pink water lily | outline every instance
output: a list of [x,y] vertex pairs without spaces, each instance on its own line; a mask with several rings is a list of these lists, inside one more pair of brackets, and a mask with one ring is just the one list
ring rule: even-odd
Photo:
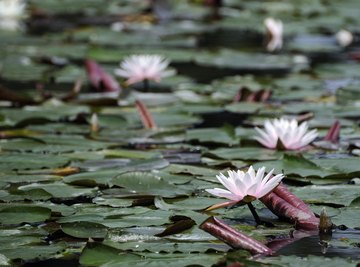
[[222,174],[216,176],[219,181],[226,189],[219,188],[209,189],[206,190],[207,192],[216,196],[226,198],[232,201],[226,202],[227,204],[221,206],[227,206],[241,201],[245,202],[249,202],[255,199],[260,198],[269,193],[278,185],[283,178],[283,174],[279,174],[272,177],[273,171],[275,170],[271,170],[264,178],[265,172],[265,167],[261,167],[256,172],[251,165],[246,173],[240,170],[234,171],[228,171],[229,178]]
[[156,82],[160,82],[162,78],[170,76],[174,74],[174,71],[167,68],[170,62],[163,57],[158,55],[131,55],[133,56],[126,57],[122,63],[120,64],[120,68],[115,70],[115,74],[122,77],[127,78],[126,83],[130,85],[139,82],[146,80],[152,80]]
[[268,148],[274,149],[278,146],[280,140],[282,148],[289,150],[297,150],[311,143],[318,135],[317,130],[315,129],[308,132],[308,126],[307,122],[303,122],[302,124],[298,125],[298,123],[295,119],[289,120],[281,118],[282,119],[267,120],[265,121],[263,130],[256,127],[255,130],[260,134],[254,138],[263,145]]

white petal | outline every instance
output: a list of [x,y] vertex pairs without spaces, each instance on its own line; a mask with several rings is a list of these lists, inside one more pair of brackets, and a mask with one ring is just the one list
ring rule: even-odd
[[254,184],[250,186],[247,190],[246,196],[247,195],[248,195],[256,197],[257,189],[258,185],[256,184]]
[[244,196],[246,193],[246,184],[244,182],[243,177],[245,176],[241,176],[237,175],[237,178],[235,180],[235,184],[236,188],[233,192],[239,195]]
[[264,176],[265,171],[265,167],[264,166],[260,168],[259,168],[256,175],[254,183],[259,184],[261,184],[261,182]]
[[261,183],[261,186],[264,186],[268,181],[271,177],[274,170],[273,168],[269,173],[268,171],[268,173],[263,179]]
[[256,140],[264,146],[270,148],[276,148],[277,143],[278,139],[282,142],[285,148],[289,150],[294,150],[299,149],[307,145],[313,141],[317,136],[317,131],[313,130],[308,132],[308,122],[303,122],[300,126],[295,119],[289,120],[284,118],[276,119],[271,121],[267,120],[264,123],[264,131],[256,127],[255,130],[261,135],[254,138]]
[[224,187],[231,191],[234,189],[234,184],[231,180],[221,173],[219,173],[221,174],[216,176],[217,178]]
[[228,191],[220,188],[215,188],[213,189],[206,189],[207,192],[216,196],[226,198],[232,200],[241,200],[243,197],[235,195]]
[[279,174],[272,177],[273,169],[264,178],[265,167],[261,167],[256,172],[251,165],[246,173],[240,170],[236,171],[228,171],[229,177],[224,176],[226,175],[221,174],[217,176],[219,180],[228,190],[223,189],[219,188],[211,189],[207,189],[206,191],[214,195],[236,201],[240,201],[247,195],[253,196],[259,198],[263,196],[271,191],[280,183],[282,178],[284,177],[283,174]]
[[255,172],[252,166],[250,166],[248,170],[248,174],[249,174],[252,180],[255,179]]
[[256,140],[264,146],[268,148],[274,148],[277,146],[274,146],[270,143],[265,140],[260,138],[261,137],[255,137],[255,141]]
[[115,70],[115,74],[116,74],[122,77],[128,78],[127,83],[133,83],[141,81],[146,79],[151,80],[158,82],[163,78],[174,74],[174,71],[170,70],[166,70],[169,63],[169,61],[160,56],[156,55],[133,55],[124,59],[120,65],[120,69]]
[[262,191],[270,190],[268,191],[270,191],[278,185],[284,177],[284,175],[283,174],[279,174],[271,178],[265,183],[264,183],[260,189]]
[[317,130],[316,131],[315,129],[311,131],[304,135],[302,139],[302,143],[306,145],[312,142],[318,135]]
[[270,134],[269,134],[261,129],[256,127],[255,130],[260,134],[260,138],[259,136],[256,136],[253,138],[265,146],[269,148],[274,148],[276,147],[277,137],[278,139],[277,134],[274,139],[274,136]]

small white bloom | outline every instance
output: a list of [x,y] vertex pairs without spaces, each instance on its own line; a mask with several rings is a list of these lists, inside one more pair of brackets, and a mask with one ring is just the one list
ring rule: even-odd
[[22,57],[18,60],[21,62],[19,62],[21,65],[28,66],[32,64],[31,59],[28,57],[24,57],[26,56]]
[[349,45],[353,42],[353,34],[349,31],[343,29],[336,33],[335,37],[337,41],[340,46],[345,47]]
[[95,133],[99,131],[99,122],[98,117],[96,113],[93,113],[90,119],[90,126],[91,132],[94,132]]
[[24,11],[26,6],[24,2],[21,0],[0,0],[0,17],[3,18],[19,18],[23,17]]
[[229,199],[235,203],[243,200],[247,196],[257,199],[262,197],[271,192],[281,181],[284,177],[283,174],[279,174],[273,177],[272,178],[273,169],[264,177],[265,171],[265,167],[260,167],[256,173],[251,165],[246,173],[240,170],[236,171],[228,171],[229,178],[227,177],[221,173],[221,174],[216,176],[220,182],[227,190],[221,188],[207,189],[207,192],[216,196],[225,198]]
[[283,24],[281,20],[277,20],[273,18],[267,18],[264,20],[264,24],[266,28],[266,32],[269,38],[268,42],[266,46],[266,49],[271,52],[282,49],[283,43]]
[[25,16],[26,3],[22,0],[0,0],[0,28],[7,30],[16,30],[20,28],[21,28],[21,21]]
[[115,31],[116,32],[121,32],[126,28],[124,23],[122,22],[115,22],[110,25],[111,30]]
[[307,122],[303,122],[302,124],[298,125],[298,123],[295,119],[291,120],[282,119],[266,120],[264,124],[264,130],[256,127],[255,129],[259,134],[260,136],[255,137],[256,140],[266,147],[274,149],[277,145],[280,140],[285,149],[290,150],[297,150],[309,144],[316,138],[318,134],[316,129],[308,131],[308,126]]
[[304,56],[306,55],[302,55],[298,54],[300,55],[294,55],[293,60],[294,64],[303,65],[307,65],[309,64],[309,60],[308,57]]
[[174,71],[170,70],[166,70],[170,62],[161,56],[157,55],[133,55],[124,59],[124,61],[120,64],[120,68],[115,70],[115,74],[119,76],[127,78],[127,84],[132,84],[146,80],[152,80],[158,82],[160,82],[162,78],[170,76],[174,74]]

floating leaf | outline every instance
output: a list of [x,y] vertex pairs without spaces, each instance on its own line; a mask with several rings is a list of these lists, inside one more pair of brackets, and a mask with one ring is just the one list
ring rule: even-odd
[[22,191],[29,191],[33,190],[40,189],[44,190],[50,194],[55,198],[75,198],[81,196],[94,196],[97,190],[96,188],[85,188],[73,186],[61,183],[57,183],[49,184],[45,184],[35,183],[27,185],[21,186],[18,189]]
[[349,179],[356,176],[360,172],[357,165],[358,159],[356,158],[330,159],[317,159],[311,160],[299,155],[285,154],[282,159],[277,161],[273,161],[263,162],[255,164],[256,167],[266,166],[266,167],[275,169],[275,173],[279,173],[284,172],[285,175],[290,176],[292,175],[305,177],[322,178],[328,177],[329,178],[335,178],[340,177],[343,179]]
[[22,205],[10,204],[6,205],[0,205],[0,224],[10,224],[31,223],[35,223],[42,222],[50,218],[51,210],[47,208],[31,205]]
[[[306,186],[299,188],[294,188],[292,191],[300,198],[309,203],[324,204],[334,204],[344,206],[348,206],[353,200],[357,198],[360,187],[359,185],[351,185],[341,184],[339,185],[323,185],[325,186],[317,185]],[[343,193],[346,192],[346,194]]]
[[276,159],[281,157],[282,153],[275,150],[273,150],[251,147],[243,147],[241,148],[236,147],[232,148],[221,148],[214,150],[209,151],[208,154],[219,158],[234,160],[232,159],[251,160],[267,160]]
[[103,225],[91,222],[75,222],[73,223],[65,223],[61,225],[61,228],[63,232],[71,236],[78,238],[103,238],[106,236],[107,232],[107,228]]
[[130,261],[139,260],[141,257],[137,255],[124,252],[122,252],[114,248],[98,243],[88,243],[82,252],[79,260],[81,265],[90,266],[99,266],[114,260],[120,263],[125,263]]
[[208,143],[206,142],[224,144],[229,146],[237,144],[240,140],[235,135],[234,129],[232,127],[228,126],[227,127],[219,128],[211,128],[195,129],[187,130],[186,135],[186,140],[191,141],[191,140],[195,140],[202,143]]
[[166,197],[173,197],[179,195],[185,195],[189,192],[187,190],[183,189],[179,186],[175,186],[154,173],[138,172],[131,172],[123,174],[117,176],[117,177],[113,178],[112,183],[115,185],[120,186],[125,188],[131,192],[141,195],[156,195]]

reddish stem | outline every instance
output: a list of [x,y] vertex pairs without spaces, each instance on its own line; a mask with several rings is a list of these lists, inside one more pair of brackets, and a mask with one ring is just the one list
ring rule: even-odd
[[254,92],[245,87],[241,87],[243,88],[240,88],[236,95],[234,97],[233,102],[239,102],[243,101],[248,102],[266,102],[270,97],[272,93],[270,90],[260,89],[262,90],[254,91]]
[[260,95],[259,100],[261,102],[265,102],[271,97],[272,93],[272,91],[268,90],[260,90],[262,91]]
[[99,91],[108,92],[120,92],[121,88],[117,81],[111,75],[104,71],[102,67],[93,60],[87,59],[85,62],[86,71],[89,79],[92,86]]
[[340,131],[341,125],[339,121],[337,120],[336,120],[333,125],[332,125],[324,138],[325,141],[329,141],[333,143],[338,143],[339,141],[340,135]]
[[309,213],[302,210],[292,205],[285,200],[280,197],[273,192],[265,196],[260,199],[272,212],[281,218],[283,218],[295,223],[295,227],[299,229],[314,230],[318,229],[319,223],[319,219],[315,217],[313,213]]
[[157,127],[155,122],[150,112],[143,102],[139,101],[141,100],[136,100],[135,103],[139,114],[143,125],[145,129],[156,129]]
[[248,251],[253,254],[260,254],[267,255],[272,254],[272,250],[260,242],[240,232],[226,224],[220,220],[214,217],[210,217],[199,226],[199,228],[209,233],[234,248],[239,248],[244,249]]
[[309,207],[308,205],[307,205],[287,188],[284,184],[280,183],[273,191],[273,193],[274,193],[294,207],[303,211],[310,214],[314,215],[312,211]]

